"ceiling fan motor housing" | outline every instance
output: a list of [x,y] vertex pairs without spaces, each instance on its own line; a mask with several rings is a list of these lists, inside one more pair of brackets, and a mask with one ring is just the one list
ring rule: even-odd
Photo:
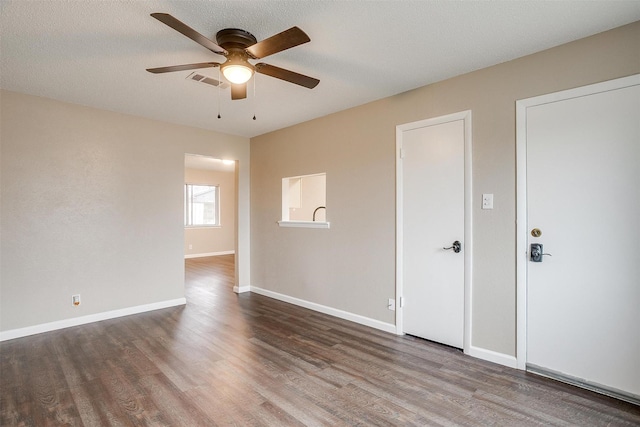
[[226,50],[235,49],[239,49],[243,50],[252,45],[257,43],[257,39],[250,33],[242,29],[230,28],[217,31],[216,37],[217,43]]

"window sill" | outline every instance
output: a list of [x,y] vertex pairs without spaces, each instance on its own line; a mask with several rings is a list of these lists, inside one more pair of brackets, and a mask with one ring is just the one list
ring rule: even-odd
[[330,229],[330,222],[314,221],[278,221],[278,225],[281,227],[300,228],[307,228],[326,229]]

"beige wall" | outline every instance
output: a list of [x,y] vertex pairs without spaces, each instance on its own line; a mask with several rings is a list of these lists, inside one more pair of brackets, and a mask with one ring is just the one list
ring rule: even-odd
[[[514,356],[516,347],[515,175],[515,100],[616,78],[640,72],[640,21],[630,25],[506,63],[474,72],[252,139],[251,198],[252,285],[384,322],[394,323],[394,312],[387,310],[387,300],[395,295],[395,125],[472,109],[473,118],[473,289],[472,346]],[[327,205],[330,209],[331,230],[278,228],[282,177],[308,174],[319,170],[327,172]],[[494,193],[494,210],[480,210],[481,193]]]
[[184,228],[185,237],[184,244],[185,256],[226,252],[233,252],[235,248],[235,171],[219,171],[196,169],[185,169],[185,183],[196,184],[219,185],[220,226],[212,227],[204,227]]
[[[249,205],[249,139],[134,117],[6,91],[1,91],[1,161],[0,332],[88,315],[181,298],[184,294],[184,240],[183,207],[184,155],[188,153],[238,160],[239,218],[238,252],[244,267],[240,267],[238,285],[247,287],[249,279]],[[78,307],[72,307],[70,295],[80,293],[83,303]]]

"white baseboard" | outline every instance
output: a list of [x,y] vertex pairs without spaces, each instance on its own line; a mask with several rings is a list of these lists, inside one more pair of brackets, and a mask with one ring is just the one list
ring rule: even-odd
[[232,251],[211,252],[207,253],[191,254],[185,254],[185,259],[197,258],[204,257],[217,256],[235,254],[235,250],[230,250]]
[[396,332],[396,328],[394,324],[387,323],[366,317],[341,310],[304,300],[293,297],[257,287],[251,286],[249,291],[262,295],[299,306],[353,322],[387,332],[395,334]]
[[236,293],[243,293],[251,291],[251,286],[234,286],[232,290]]
[[16,329],[4,331],[0,331],[0,342],[4,341],[52,331],[85,324],[146,312],[186,304],[186,298],[181,298],[154,303],[136,306],[83,316],[57,321]]
[[517,368],[517,361],[516,357],[477,347],[471,346],[469,350],[465,353],[470,356],[478,358],[487,361],[499,364],[505,366],[513,368]]

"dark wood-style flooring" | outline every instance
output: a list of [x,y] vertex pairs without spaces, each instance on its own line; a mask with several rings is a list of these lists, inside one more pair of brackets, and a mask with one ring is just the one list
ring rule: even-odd
[[119,426],[123,425],[168,426],[260,425],[273,426],[352,425],[375,426],[420,425],[581,426],[640,425],[640,407],[533,375],[468,357],[459,351],[415,338],[385,333],[254,294],[237,295],[232,292],[233,256],[186,260],[186,287],[187,305],[71,328],[0,343],[1,419],[2,426]]

